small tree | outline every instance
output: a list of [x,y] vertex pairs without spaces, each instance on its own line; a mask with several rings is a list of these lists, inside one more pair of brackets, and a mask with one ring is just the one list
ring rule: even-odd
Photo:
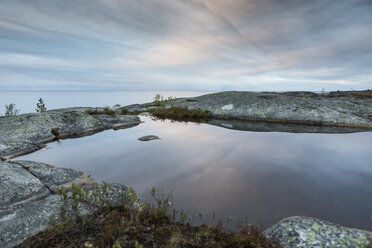
[[20,110],[15,108],[16,105],[12,103],[8,105],[5,105],[6,113],[5,111],[5,116],[13,116],[17,115],[20,111]]
[[38,104],[37,102],[36,112],[41,113],[45,112],[47,109],[45,106],[44,102],[42,98],[40,98]]

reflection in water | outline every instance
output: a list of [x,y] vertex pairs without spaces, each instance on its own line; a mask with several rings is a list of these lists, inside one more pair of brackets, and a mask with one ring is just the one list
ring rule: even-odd
[[304,125],[274,122],[256,121],[233,120],[223,119],[210,119],[206,123],[213,125],[231,129],[244,131],[267,132],[280,132],[303,133],[344,133],[363,132],[372,131],[372,128],[350,127],[342,127],[321,125]]
[[[176,207],[194,213],[211,214],[215,212],[217,217],[231,217],[242,220],[246,217],[250,223],[261,223],[266,227],[283,218],[295,215],[312,216],[348,226],[372,230],[372,152],[372,132],[345,134],[305,134],[237,131],[204,124],[153,121],[145,116],[140,118],[146,122],[133,128],[116,131],[106,131],[92,136],[49,144],[49,148],[18,158],[50,163],[58,166],[78,169],[91,174],[97,179],[113,183],[115,182],[133,186],[145,199],[149,199],[149,191],[153,185],[168,192],[173,188]],[[158,135],[162,139],[146,142],[137,141],[138,136],[151,135]]]

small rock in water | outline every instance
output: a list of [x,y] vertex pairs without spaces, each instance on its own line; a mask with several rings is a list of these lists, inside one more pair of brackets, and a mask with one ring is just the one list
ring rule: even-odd
[[160,139],[158,136],[152,135],[149,135],[145,136],[138,138],[138,140],[143,141],[149,141],[153,140]]

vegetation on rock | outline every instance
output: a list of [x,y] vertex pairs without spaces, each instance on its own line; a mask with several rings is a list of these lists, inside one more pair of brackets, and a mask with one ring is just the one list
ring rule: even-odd
[[[196,227],[184,222],[183,213],[171,209],[171,195],[164,197],[154,187],[151,192],[154,199],[154,204],[142,203],[133,189],[129,188],[120,206],[113,206],[108,197],[113,189],[109,184],[94,184],[91,188],[73,185],[70,191],[61,187],[58,192],[64,205],[61,209],[60,223],[56,223],[53,227],[25,240],[19,247],[147,247],[280,247],[280,245],[267,239],[263,235],[256,227],[248,226],[237,232],[226,231],[221,224],[216,225],[206,224]],[[89,207],[94,213],[87,215],[78,215],[79,211],[84,207]]]
[[172,107],[170,108],[163,108],[151,109],[149,112],[154,116],[160,119],[168,119],[180,121],[189,121],[187,120],[196,121],[200,121],[209,119],[211,117],[210,112],[206,110],[196,109],[189,109],[186,107]]
[[41,99],[40,97],[38,102],[35,110],[37,111],[35,112],[41,113],[45,112],[47,109],[44,102],[42,98]]
[[19,114],[20,110],[18,109],[16,109],[16,104],[12,103],[8,105],[5,105],[6,113],[5,111],[5,116],[14,116]]
[[101,114],[110,115],[115,115],[115,110],[107,106],[102,109],[96,108],[90,108],[86,110],[85,111],[86,114],[93,115],[103,115]]

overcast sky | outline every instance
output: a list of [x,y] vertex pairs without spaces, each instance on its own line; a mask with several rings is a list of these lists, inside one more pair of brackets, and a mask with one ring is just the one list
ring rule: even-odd
[[372,0],[163,0],[0,0],[0,90],[259,90],[331,90],[372,89]]

